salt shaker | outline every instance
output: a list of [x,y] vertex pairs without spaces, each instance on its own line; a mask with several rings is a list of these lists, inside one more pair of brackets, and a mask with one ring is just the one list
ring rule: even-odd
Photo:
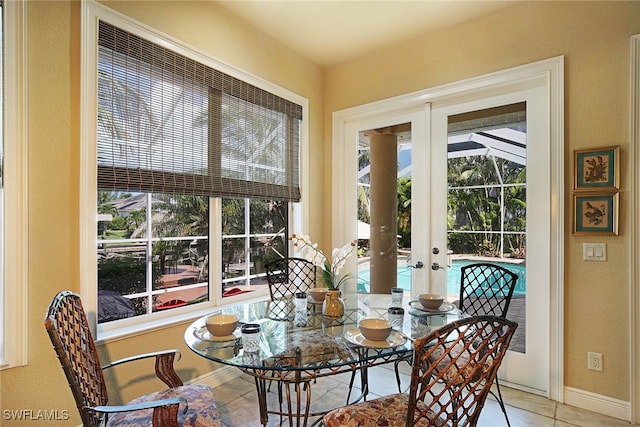
[[242,342],[244,351],[250,353],[259,351],[260,334],[261,330],[260,325],[256,324],[249,323],[242,325],[241,330]]
[[394,330],[401,331],[403,327],[404,313],[404,309],[400,307],[390,307],[388,310],[388,318],[389,322]]
[[306,326],[307,322],[307,297],[306,293],[302,292],[295,293],[294,306],[294,326]]

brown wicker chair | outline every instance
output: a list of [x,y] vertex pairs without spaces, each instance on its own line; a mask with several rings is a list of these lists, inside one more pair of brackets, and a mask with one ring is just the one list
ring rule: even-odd
[[[177,350],[164,351],[126,358],[101,366],[86,316],[79,295],[69,291],[62,291],[55,296],[50,305],[44,321],[45,326],[63,369],[72,392],[84,426],[171,426],[221,426],[211,388],[203,385],[184,386],[173,367],[174,358],[181,355]],[[109,406],[109,402],[103,370],[121,364],[150,357],[155,359],[156,375],[170,388],[134,400],[125,405]]]
[[408,426],[475,426],[517,325],[517,323],[495,316],[475,316],[456,321],[414,341],[411,383],[408,394],[395,394],[337,409],[325,415],[323,421],[327,427],[348,426],[374,426],[383,425],[395,427]]
[[316,270],[315,265],[311,262],[301,258],[290,257],[273,261],[265,265],[266,275],[272,303],[269,307],[269,317],[284,320],[291,320],[293,313],[293,299],[296,293],[303,292],[308,294],[310,289],[315,286],[316,280]]
[[[474,263],[461,267],[460,291],[458,303],[459,309],[471,316],[482,315],[493,315],[506,318],[512,297],[517,283],[518,275],[499,265],[490,263]],[[495,382],[497,393],[490,392],[496,399],[503,413],[508,426],[510,424],[497,376]],[[396,364],[396,380],[400,391],[401,386],[398,366],[399,360]]]
[[[460,309],[471,316],[480,315],[493,315],[507,318],[510,303],[517,283],[518,275],[499,265],[490,263],[475,263],[461,267],[461,278],[459,304]],[[498,378],[496,377],[495,382],[497,394],[491,392],[496,399],[504,415],[507,425],[511,426],[502,395]]]

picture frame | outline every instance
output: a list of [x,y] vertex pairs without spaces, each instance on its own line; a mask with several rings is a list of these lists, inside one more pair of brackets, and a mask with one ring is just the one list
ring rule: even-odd
[[601,148],[581,150],[574,150],[574,191],[615,191],[619,190],[619,146],[611,146]]
[[574,234],[578,235],[583,234],[596,235],[618,235],[619,194],[619,192],[613,193],[594,193],[574,194]]

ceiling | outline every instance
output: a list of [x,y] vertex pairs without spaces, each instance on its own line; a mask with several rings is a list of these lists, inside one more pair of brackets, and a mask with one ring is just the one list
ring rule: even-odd
[[406,1],[402,0],[371,1],[367,0],[349,0],[345,1],[327,0],[226,0],[217,3],[281,43],[321,66],[330,66],[437,31],[485,15],[514,3],[515,1],[491,1],[421,0]]

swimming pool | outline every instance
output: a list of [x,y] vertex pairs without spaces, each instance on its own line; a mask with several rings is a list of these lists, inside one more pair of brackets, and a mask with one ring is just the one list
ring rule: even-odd
[[[459,289],[461,274],[461,267],[471,264],[478,261],[466,260],[454,260],[448,268],[447,281],[447,293],[450,295],[458,295]],[[496,262],[495,264],[502,266],[517,274],[518,278],[514,292],[514,295],[524,295],[526,292],[526,266],[523,264]],[[398,265],[397,270],[397,286],[407,290],[411,290],[411,267],[407,265]],[[358,292],[369,292],[370,274],[370,269],[363,269],[358,271]]]

